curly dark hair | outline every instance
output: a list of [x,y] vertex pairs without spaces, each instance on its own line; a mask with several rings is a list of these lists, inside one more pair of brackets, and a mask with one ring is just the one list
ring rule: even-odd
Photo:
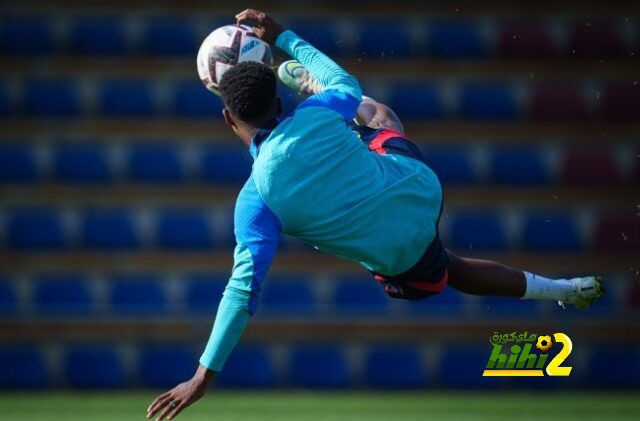
[[249,123],[261,123],[275,104],[277,92],[277,82],[275,73],[268,65],[259,62],[247,61],[238,64],[225,72],[219,84],[219,90],[225,106],[236,116],[244,122]]

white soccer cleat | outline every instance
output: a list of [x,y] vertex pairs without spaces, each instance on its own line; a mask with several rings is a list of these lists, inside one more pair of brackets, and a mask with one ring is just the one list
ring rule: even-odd
[[586,309],[603,297],[605,292],[601,284],[601,278],[596,276],[589,276],[574,278],[569,280],[572,284],[574,288],[568,295],[564,301],[558,301],[558,304],[564,307],[564,303],[573,305],[579,309]]
[[302,64],[295,60],[290,60],[282,63],[278,69],[278,78],[288,87],[299,93],[310,95],[321,92],[323,88],[305,68]]

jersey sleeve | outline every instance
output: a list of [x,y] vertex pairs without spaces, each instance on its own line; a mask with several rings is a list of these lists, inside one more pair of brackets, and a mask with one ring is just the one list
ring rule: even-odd
[[209,369],[217,372],[221,370],[228,356],[237,343],[247,324],[250,316],[255,313],[262,285],[276,252],[279,236],[282,228],[281,223],[260,197],[251,176],[238,196],[234,217],[234,229],[237,244],[234,253],[234,264],[231,275],[220,303],[210,338],[199,362]]
[[345,119],[350,120],[354,118],[362,98],[362,92],[357,79],[320,51],[291,31],[287,30],[280,34],[276,41],[276,45],[302,64],[324,88],[323,92],[312,96],[303,102],[298,108],[303,107],[319,106],[330,108],[341,114]]

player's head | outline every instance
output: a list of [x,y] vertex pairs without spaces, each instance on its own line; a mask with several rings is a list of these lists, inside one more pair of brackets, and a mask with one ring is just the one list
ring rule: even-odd
[[226,121],[232,128],[237,135],[247,142],[247,129],[258,128],[264,123],[280,114],[281,110],[281,103],[277,95],[277,82],[276,75],[270,67],[262,63],[252,61],[242,62],[225,72],[219,84],[219,90],[225,106],[223,113]]

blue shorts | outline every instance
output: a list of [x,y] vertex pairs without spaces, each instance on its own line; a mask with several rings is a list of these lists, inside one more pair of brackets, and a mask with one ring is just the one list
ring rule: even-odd
[[[416,264],[406,271],[398,275],[390,276],[374,273],[374,277],[383,287],[386,292],[390,297],[411,300],[418,300],[426,298],[443,290],[447,284],[448,278],[447,268],[449,260],[448,255],[439,238],[438,229],[439,218],[442,212],[442,206],[436,224],[436,235]],[[426,164],[422,153],[418,147],[410,141],[402,134],[389,129],[374,129],[367,127],[354,125],[353,130],[357,132],[362,140],[372,152],[383,154],[400,154],[420,161]]]

